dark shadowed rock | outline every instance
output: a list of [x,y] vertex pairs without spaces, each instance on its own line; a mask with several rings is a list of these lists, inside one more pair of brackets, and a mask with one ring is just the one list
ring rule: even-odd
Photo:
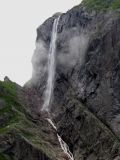
[[0,110],[4,108],[5,106],[5,101],[2,99],[0,99]]

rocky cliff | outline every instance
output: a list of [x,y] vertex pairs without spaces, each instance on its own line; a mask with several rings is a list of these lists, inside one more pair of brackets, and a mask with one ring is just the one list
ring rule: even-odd
[[[69,146],[75,160],[120,160],[120,83],[119,85],[120,77],[120,26],[120,0],[84,0],[81,4],[73,8],[66,13],[62,14],[59,21],[56,57],[56,69],[52,102],[50,108],[51,115],[57,127],[58,133]],[[43,97],[46,86],[47,76],[47,63],[53,23],[58,14],[56,14],[44,22],[37,30],[36,49],[32,58],[33,68],[33,72],[32,79],[26,84],[24,88],[17,87],[17,97],[10,102],[5,98],[11,96],[11,87],[9,88],[7,83],[10,93],[7,91],[3,92],[6,88],[6,82],[1,82],[1,87],[0,91],[2,99],[0,103],[2,107],[0,109],[1,116],[0,121],[1,128],[0,135],[2,144],[0,149],[1,157],[8,155],[12,158],[17,159],[22,159],[26,160],[31,158],[31,160],[44,159],[60,160],[65,159],[64,153],[61,150],[59,143],[56,138],[56,131],[49,125],[44,116],[40,111],[43,103]],[[18,120],[10,120],[10,130],[9,127],[8,121],[11,114],[13,118],[15,112]],[[10,104],[12,107],[9,113],[6,107],[5,103]],[[24,147],[28,147],[27,151]],[[3,117],[4,113],[6,117]]]

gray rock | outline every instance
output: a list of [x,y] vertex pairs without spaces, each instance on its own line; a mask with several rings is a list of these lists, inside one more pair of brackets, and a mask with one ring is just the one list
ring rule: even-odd
[[0,110],[4,108],[5,108],[5,106],[6,104],[4,100],[0,98]]
[[[108,10],[104,11],[88,11],[83,5],[79,5],[70,10],[66,13],[61,15],[58,28],[58,34],[56,58],[56,70],[53,103],[52,101],[51,108],[52,115],[57,125],[60,134],[69,145],[71,150],[74,154],[76,159],[83,159],[88,160],[93,159],[100,160],[112,160],[119,157],[120,153],[119,141],[120,137],[120,128],[119,124],[120,118],[120,56],[120,17],[117,11]],[[38,53],[46,56],[37,56],[37,64],[33,63],[34,74],[31,80],[31,88],[35,88],[39,93],[41,100],[44,93],[47,77],[46,62],[50,42],[53,23],[55,17],[53,16],[37,29],[37,44],[42,45],[39,49]],[[74,100],[84,104],[88,112],[79,111],[80,106],[73,102]],[[43,69],[39,72],[41,65]],[[43,47],[46,52],[43,53]]]

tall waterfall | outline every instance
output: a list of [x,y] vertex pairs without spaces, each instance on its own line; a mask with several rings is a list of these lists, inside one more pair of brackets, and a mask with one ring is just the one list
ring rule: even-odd
[[44,97],[44,102],[42,110],[49,111],[49,107],[52,96],[54,84],[55,68],[56,68],[55,65],[55,58],[56,48],[57,32],[58,25],[60,17],[60,16],[54,20],[54,22],[53,26],[51,39],[49,52],[48,63],[48,77],[47,84]]
[[[49,114],[49,108],[53,92],[54,84],[55,71],[56,67],[55,62],[56,46],[57,34],[58,25],[60,17],[60,16],[54,20],[54,22],[52,32],[50,47],[49,51],[48,64],[48,77],[47,84],[44,97],[44,104],[42,109],[43,111],[47,111]],[[61,137],[57,134],[58,140],[60,144],[61,148],[65,154],[68,160],[74,160],[74,158],[72,154],[69,149],[68,145],[63,141]],[[51,119],[47,118],[48,121],[57,132],[57,129],[55,125],[54,124]]]

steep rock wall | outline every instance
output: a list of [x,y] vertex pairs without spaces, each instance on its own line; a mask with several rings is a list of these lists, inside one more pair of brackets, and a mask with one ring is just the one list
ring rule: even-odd
[[[120,118],[120,99],[119,78],[120,80],[119,71],[119,66],[120,60],[119,56],[120,52],[120,21],[119,10],[90,10],[84,6],[84,4],[75,7],[67,12],[61,15],[58,28],[58,34],[56,58],[56,71],[54,92],[52,105],[51,106],[51,111],[60,133],[70,146],[75,155],[81,156],[81,145],[79,144],[85,145],[81,158],[90,159],[114,159],[119,158],[119,147],[113,149],[115,141],[110,142],[111,146],[104,147],[100,135],[104,129],[100,129],[100,134],[93,131],[100,127],[94,117],[95,127],[92,131],[90,116],[87,120],[87,116],[83,116],[82,112],[78,112],[79,124],[77,119],[74,120],[74,114],[75,108],[81,108],[74,103],[74,99],[85,105],[91,115],[92,112],[108,130],[116,137],[119,143],[120,128],[119,124]],[[33,76],[29,84],[38,91],[41,98],[41,101],[45,89],[47,77],[47,59],[53,22],[57,15],[55,15],[50,18],[42,25],[37,30],[36,50],[33,59]],[[95,135],[97,137],[94,142],[90,143],[90,147],[92,147],[89,153],[86,150],[88,141],[86,132],[90,133],[90,138]],[[77,127],[85,124],[84,123],[90,127],[89,131],[84,130],[84,127]],[[81,133],[86,136],[81,140],[81,136],[75,141],[74,135],[79,136]],[[94,147],[98,145],[100,147],[100,142],[104,152],[100,152],[100,148],[97,151]],[[105,133],[103,133],[104,140],[109,139]],[[68,118],[68,114],[70,111],[70,118]],[[91,124],[85,122],[90,120]],[[71,125],[66,126],[66,122]],[[111,149],[115,152],[112,154]],[[79,132],[74,128],[78,128]],[[91,145],[95,142],[95,146]],[[74,153],[78,150],[78,154]],[[68,135],[71,137],[69,140]],[[69,102],[71,102],[71,108]],[[97,138],[99,142],[97,143]]]

